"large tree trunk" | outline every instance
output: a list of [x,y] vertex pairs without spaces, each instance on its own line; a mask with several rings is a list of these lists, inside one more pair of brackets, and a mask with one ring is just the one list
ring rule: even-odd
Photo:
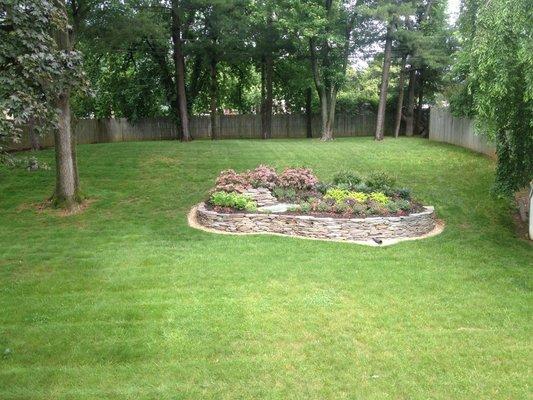
[[56,186],[52,201],[58,206],[70,208],[79,201],[75,164],[72,150],[73,148],[70,121],[69,93],[66,91],[59,96],[57,104],[59,112],[59,125],[54,134],[55,142],[56,176]]
[[375,135],[375,140],[383,140],[384,136],[385,115],[388,90],[389,78],[389,74],[391,62],[392,44],[391,28],[390,25],[387,29],[385,45],[384,60],[383,64],[381,85],[379,102],[377,116]]
[[306,90],[306,137],[308,138],[312,138],[312,89],[313,88],[309,87]]
[[174,82],[176,87],[175,91],[177,98],[179,112],[180,126],[180,139],[184,141],[190,141],[191,139],[189,128],[189,120],[187,106],[187,97],[185,87],[185,72],[184,57],[182,48],[181,31],[181,26],[179,14],[179,0],[172,0],[172,29],[173,51],[173,55],[175,74],[175,78]]
[[[326,82],[322,78],[318,67],[318,63],[316,51],[315,42],[312,37],[309,42],[310,47],[310,51],[312,72],[316,89],[318,94],[320,103],[321,125],[321,140],[326,141],[333,139],[332,123],[330,123],[329,118],[334,115],[334,104],[333,107],[333,112],[331,112],[331,87],[326,88]],[[323,57],[327,58],[327,54]]]
[[395,120],[394,137],[398,139],[400,130],[402,117],[403,100],[404,94],[405,69],[406,59],[406,55],[403,55],[401,61],[399,78],[398,89],[398,96],[397,103]]
[[[54,133],[55,145],[56,175],[56,187],[52,199],[55,205],[69,209],[80,202],[79,185],[79,180],[77,174],[77,169],[75,149],[75,144],[71,129],[71,117],[69,101],[71,96],[67,89],[62,92],[58,94],[57,100],[58,118],[58,126]],[[57,33],[57,42],[59,50],[70,51],[71,47],[68,28],[66,27]]]
[[270,139],[272,136],[272,119],[273,97],[273,59],[270,53],[263,58],[261,72],[262,70],[262,92],[261,115],[261,137],[264,139]]
[[415,93],[416,77],[416,71],[412,66],[409,72],[408,100],[407,102],[406,119],[406,136],[413,136],[414,114]]
[[217,114],[217,98],[218,94],[217,81],[217,61],[215,57],[211,57],[210,62],[210,110],[211,132],[211,139],[214,140],[218,139]]
[[326,130],[325,134],[321,140],[333,140],[334,122],[335,118],[336,98],[336,94],[337,94],[335,86],[333,86],[329,89],[327,97],[326,95],[327,101],[327,113]]

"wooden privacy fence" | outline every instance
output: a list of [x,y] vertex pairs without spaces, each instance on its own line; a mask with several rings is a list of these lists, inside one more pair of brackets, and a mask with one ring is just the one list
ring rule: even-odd
[[[112,119],[84,119],[78,120],[72,125],[79,144],[118,142],[125,141],[162,140],[178,139],[177,126],[169,117],[143,119],[138,121],[132,122],[124,118]],[[261,115],[221,115],[217,116],[218,138],[223,139],[238,138],[257,139],[261,138]],[[335,137],[360,136],[373,136],[375,129],[376,115],[370,111],[358,114],[336,114],[334,132]],[[306,115],[288,114],[277,114],[272,117],[272,138],[306,138]],[[193,139],[210,139],[211,123],[209,116],[193,116],[190,120],[190,128]],[[20,143],[16,143],[8,146],[11,150],[18,150],[31,148],[29,133],[25,131]],[[319,116],[312,116],[312,137],[319,137],[321,124]],[[385,128],[385,133],[390,136],[393,131],[393,117],[391,112],[386,115]],[[48,135],[39,139],[42,147],[53,147],[53,135]]]
[[447,108],[431,108],[430,112],[429,133],[429,139],[431,140],[448,143],[467,148],[477,152],[493,156],[495,155],[495,146],[487,140],[485,136],[479,135],[475,133],[473,121],[467,118],[462,118],[454,117]]

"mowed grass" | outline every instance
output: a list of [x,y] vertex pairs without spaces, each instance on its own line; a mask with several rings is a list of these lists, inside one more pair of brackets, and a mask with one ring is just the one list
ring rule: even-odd
[[[106,144],[78,146],[82,187],[93,201],[85,213],[66,217],[36,210],[35,205],[52,193],[54,170],[33,172],[0,170],[0,399],[531,399],[531,272],[533,251],[531,245],[515,237],[507,202],[489,196],[495,162],[463,149],[419,139],[388,139],[379,144],[367,137],[323,143],[315,140],[152,142]],[[262,162],[279,167],[303,165],[313,168],[322,180],[345,168],[367,173],[378,168],[396,175],[401,185],[411,187],[425,204],[434,205],[447,227],[440,236],[381,248],[262,235],[248,236],[217,235],[188,228],[186,216],[190,208],[205,197],[220,169],[251,169]],[[53,165],[53,151],[43,151],[37,156]]]

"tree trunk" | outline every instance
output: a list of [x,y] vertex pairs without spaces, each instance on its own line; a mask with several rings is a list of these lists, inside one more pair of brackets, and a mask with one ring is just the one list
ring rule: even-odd
[[406,55],[403,55],[401,61],[399,78],[398,89],[398,96],[397,103],[395,120],[394,137],[398,139],[400,130],[402,117],[403,100],[404,94],[405,67],[406,61]]
[[308,138],[312,138],[312,89],[313,88],[309,87],[306,90],[306,137]]
[[321,87],[319,93],[321,112],[321,140],[326,141],[333,139],[333,135],[331,130],[328,130],[328,122],[329,110],[327,98],[326,93],[323,87]]
[[[69,103],[70,97],[69,90],[65,90],[57,96],[58,122],[58,128],[54,131],[55,147],[56,173],[56,187],[53,195],[52,200],[55,205],[69,209],[76,204],[80,202],[79,187],[79,180],[77,176],[77,169],[75,149],[75,143],[73,139],[71,128],[71,116]],[[71,47],[68,29],[66,26],[65,29],[57,32],[57,42],[59,50],[70,51]]]
[[273,97],[273,59],[271,54],[269,54],[263,58],[263,64],[262,73],[264,70],[263,79],[262,96],[263,94],[261,109],[261,120],[262,124],[261,135],[262,139],[270,139],[272,136],[272,119]]
[[332,86],[329,91],[329,95],[325,97],[327,97],[327,116],[326,129],[326,133],[321,140],[333,140],[334,122],[335,118],[336,98],[336,90],[335,86]]
[[210,110],[211,132],[211,139],[214,140],[218,139],[217,126],[217,97],[218,93],[217,82],[217,61],[215,57],[211,57],[210,62]]
[[376,127],[375,136],[375,140],[383,140],[384,136],[384,130],[386,106],[388,89],[390,65],[391,65],[392,42],[391,29],[390,24],[387,29],[385,45],[384,60],[383,64],[381,85],[379,103],[377,115]]
[[78,202],[78,189],[76,185],[76,175],[74,163],[74,159],[72,151],[73,147],[70,123],[69,93],[66,91],[59,96],[57,104],[59,111],[59,125],[54,134],[55,142],[56,174],[56,186],[53,201],[56,205],[67,208],[70,208]]
[[179,14],[179,0],[172,0],[172,29],[173,55],[175,74],[175,90],[177,98],[180,123],[180,139],[183,141],[190,141],[191,137],[189,127],[189,120],[187,106],[187,97],[185,87],[185,67],[181,36],[181,26]]
[[414,111],[415,94],[415,90],[416,72],[412,66],[409,72],[408,100],[407,102],[406,119],[406,136],[413,136]]
[[41,150],[40,140],[38,135],[36,134],[35,129],[35,122],[33,116],[28,122],[28,128],[31,147],[32,152],[33,151],[37,151]]
[[418,82],[417,86],[418,92],[418,100],[415,124],[414,123],[416,134],[421,134],[422,132],[422,128],[421,124],[422,118],[423,92],[423,74],[422,70],[421,70],[418,77]]

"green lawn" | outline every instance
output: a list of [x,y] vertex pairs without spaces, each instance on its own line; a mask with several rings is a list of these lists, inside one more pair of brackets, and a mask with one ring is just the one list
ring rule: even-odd
[[[507,204],[490,196],[494,161],[462,149],[418,139],[389,139],[379,144],[367,137],[323,143],[315,140],[156,142],[123,143],[78,146],[82,187],[94,202],[83,214],[66,217],[36,210],[34,205],[52,192],[54,171],[0,171],[0,399],[521,399],[531,398],[531,272],[533,252],[530,244],[515,238]],[[320,178],[327,179],[340,169],[354,169],[363,173],[379,168],[393,173],[427,204],[434,205],[447,227],[440,236],[382,248],[281,237],[216,235],[188,228],[185,216],[192,205],[203,199],[221,168],[251,169],[261,162],[278,166],[305,165],[314,169]],[[53,165],[53,152],[45,151],[38,156]]]

